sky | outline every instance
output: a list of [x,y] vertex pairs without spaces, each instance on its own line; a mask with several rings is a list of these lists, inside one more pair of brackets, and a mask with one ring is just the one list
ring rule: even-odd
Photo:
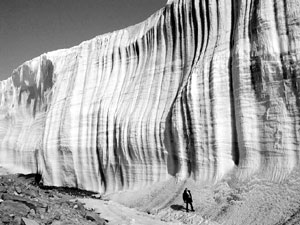
[[40,55],[45,52],[51,51],[63,48],[68,48],[79,44],[83,41],[88,40],[98,35],[127,27],[143,21],[166,4],[167,0],[0,0],[0,80],[6,79],[11,75],[12,71],[24,62]]

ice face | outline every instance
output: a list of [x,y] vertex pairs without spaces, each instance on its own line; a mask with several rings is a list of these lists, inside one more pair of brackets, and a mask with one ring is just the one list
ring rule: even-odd
[[292,170],[299,161],[299,37],[299,27],[296,22],[282,23],[282,18],[288,21],[298,21],[296,3],[292,1],[278,1],[276,7],[267,1],[256,1],[256,5],[246,2],[236,3],[221,1],[217,5],[215,1],[185,0],[181,1],[168,1],[169,5],[138,25],[94,38],[75,47],[47,53],[23,64],[14,71],[11,78],[0,83],[0,165],[12,171],[27,173],[38,172],[42,174],[45,184],[73,186],[94,191],[129,189],[165,180],[171,175],[183,179],[191,176],[197,180],[216,180],[233,171],[241,177],[247,177],[254,173],[267,173],[271,179],[280,179]]

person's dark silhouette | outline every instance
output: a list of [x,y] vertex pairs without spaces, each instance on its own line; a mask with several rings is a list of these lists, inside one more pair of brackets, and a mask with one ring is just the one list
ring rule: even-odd
[[192,202],[193,202],[192,197],[190,190],[189,191],[186,187],[183,193],[183,200],[186,204],[186,209],[187,213],[189,211],[188,206],[189,203],[191,207],[191,211],[194,211],[193,205]]
[[41,185],[42,177],[43,176],[39,173],[36,173],[35,176],[35,184],[37,185]]

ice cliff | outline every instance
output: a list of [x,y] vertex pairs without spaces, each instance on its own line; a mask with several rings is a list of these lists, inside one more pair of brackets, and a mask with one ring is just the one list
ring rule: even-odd
[[171,175],[183,179],[190,176],[199,181],[221,179],[224,175],[234,172],[243,178],[256,173],[265,173],[273,179],[279,179],[292,170],[299,163],[300,155],[300,93],[300,0],[246,0],[242,1],[196,0],[168,1],[168,5],[140,24],[118,31],[98,36],[75,47],[46,53],[21,65],[14,70],[10,78],[0,83],[0,165],[15,172],[30,173],[38,171],[42,174],[45,184],[71,186],[98,191],[138,188],[144,185],[165,180]]

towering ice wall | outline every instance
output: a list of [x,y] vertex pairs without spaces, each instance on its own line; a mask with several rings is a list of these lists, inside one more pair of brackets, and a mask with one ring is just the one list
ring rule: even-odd
[[14,172],[40,172],[47,185],[64,185],[99,191],[135,188],[167,179],[169,175],[184,178],[191,176],[197,180],[215,180],[235,170],[242,177],[263,172],[278,180],[293,169],[299,162],[300,123],[299,107],[300,63],[300,0],[247,0],[243,1],[193,0],[168,1],[168,5],[142,23],[122,30],[96,37],[75,47],[47,53],[18,67],[9,79],[0,83],[0,165]]

